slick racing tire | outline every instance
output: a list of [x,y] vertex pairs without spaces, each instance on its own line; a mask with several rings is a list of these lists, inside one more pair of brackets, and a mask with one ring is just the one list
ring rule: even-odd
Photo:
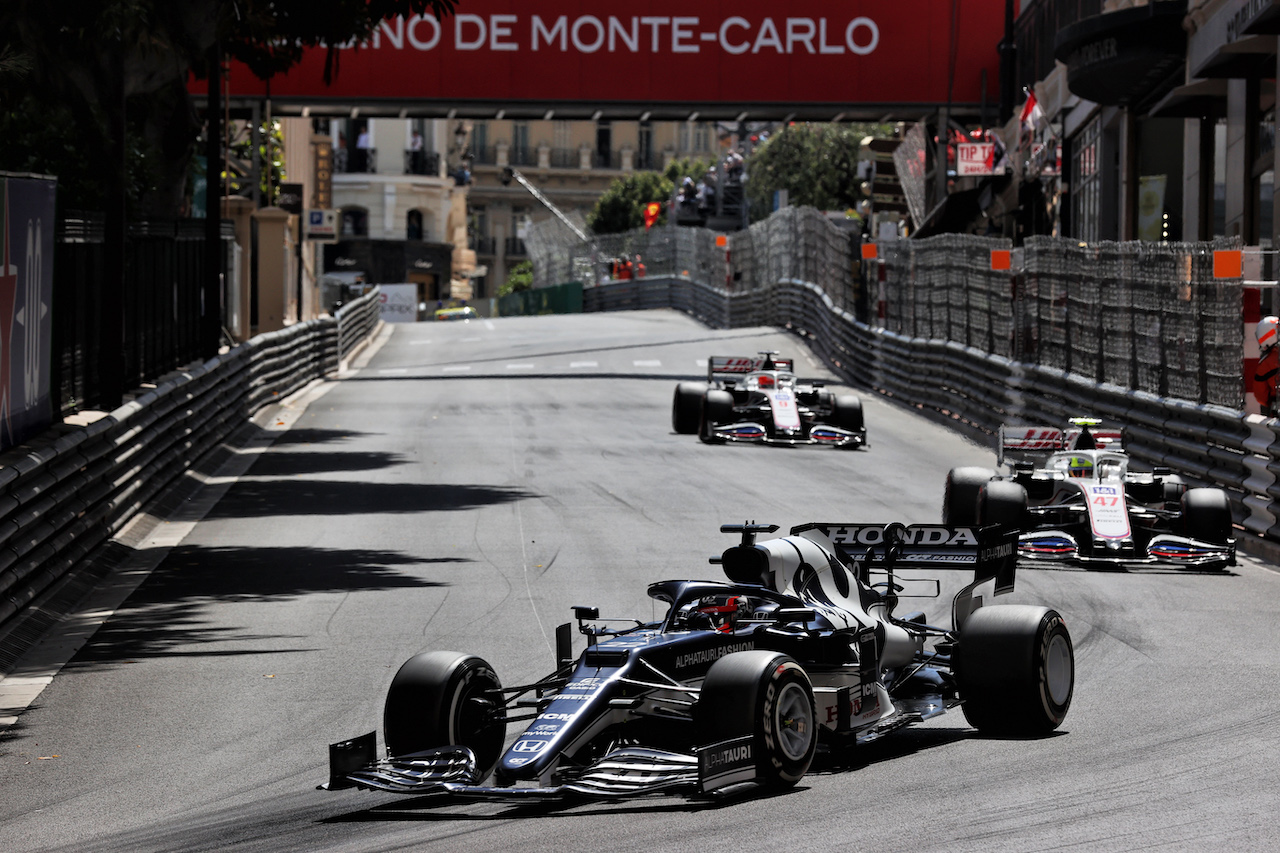
[[816,750],[818,729],[812,683],[802,666],[787,655],[764,649],[732,653],[719,659],[709,669],[694,708],[694,722],[699,744],[704,744],[750,736],[756,768],[756,781],[772,790],[793,787],[807,772]]
[[972,526],[978,524],[978,502],[980,489],[996,476],[995,470],[977,467],[959,467],[950,470],[946,479],[942,517],[942,524],[949,526]]
[[[861,432],[864,428],[864,420],[862,406],[859,398],[852,395],[843,395],[835,398],[833,409],[832,419],[835,426],[853,432]],[[852,447],[857,445],[846,445]]]
[[702,399],[707,390],[706,383],[690,382],[681,382],[676,387],[674,396],[672,412],[672,428],[678,434],[695,434],[698,430]]
[[1184,535],[1190,538],[1221,545],[1227,544],[1232,536],[1232,515],[1229,499],[1223,490],[1216,488],[1193,488],[1185,491],[1181,497],[1182,526]]
[[724,439],[717,438],[712,431],[712,427],[717,424],[729,423],[734,419],[733,400],[733,395],[727,391],[716,389],[710,389],[702,396],[699,425],[699,435],[702,441],[709,443],[721,443]]
[[1074,685],[1074,655],[1071,637],[1060,615],[1052,609],[1027,605],[995,605],[976,609],[963,624],[954,656],[954,669],[964,714],[968,722],[984,734],[999,736],[1043,735],[1057,728],[1063,721],[1070,706]]
[[981,486],[978,493],[977,520],[978,525],[998,525],[1003,528],[1023,529],[1027,512],[1028,500],[1025,488],[1019,483],[1007,480],[990,480]]
[[491,666],[480,657],[447,651],[433,651],[415,655],[403,664],[391,682],[384,708],[384,733],[389,755],[398,756],[444,746],[466,746],[475,753],[480,780],[486,778],[499,760],[505,736],[505,723],[502,719],[501,683]]

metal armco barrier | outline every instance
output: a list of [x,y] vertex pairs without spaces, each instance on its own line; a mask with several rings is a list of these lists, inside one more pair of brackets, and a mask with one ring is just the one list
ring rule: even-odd
[[586,290],[586,311],[657,307],[666,295],[669,307],[688,312],[715,329],[760,325],[786,326],[809,339],[810,345],[850,384],[872,388],[883,395],[958,418],[992,435],[1005,422],[1031,422],[1058,425],[1073,416],[1097,416],[1125,428],[1128,453],[1147,465],[1168,467],[1196,485],[1217,485],[1229,492],[1237,522],[1249,533],[1280,542],[1280,421],[1216,405],[1191,403],[1107,384],[1051,367],[1022,363],[955,342],[911,337],[864,324],[834,304],[830,296],[815,283],[783,278],[767,294],[756,290],[742,295],[684,280],[603,285]]
[[0,632],[41,593],[68,576],[142,508],[243,425],[256,410],[337,369],[339,362],[366,340],[377,326],[379,293],[375,290],[341,309],[337,318],[323,318],[259,336],[201,364],[171,373],[131,401],[88,426],[57,425],[29,443],[0,454]]

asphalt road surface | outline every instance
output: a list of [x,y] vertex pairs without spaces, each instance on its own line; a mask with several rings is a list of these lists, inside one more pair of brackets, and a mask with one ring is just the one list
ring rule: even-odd
[[[365,366],[279,412],[263,433],[274,440],[243,476],[187,507],[187,526],[174,522],[163,558],[0,739],[0,851],[622,851],[887,849],[965,851],[1266,849],[1280,844],[1273,825],[1279,764],[1280,574],[1247,557],[1229,574],[1023,570],[1010,601],[1049,604],[1063,612],[1076,644],[1078,676],[1072,709],[1059,734],[1038,740],[979,738],[956,711],[862,749],[851,769],[817,768],[790,794],[710,805],[672,797],[556,809],[491,803],[436,804],[382,793],[315,790],[327,776],[327,744],[379,728],[385,690],[398,665],[419,650],[454,649],[486,657],[509,684],[552,670],[554,629],[576,604],[599,606],[603,615],[655,616],[644,587],[660,578],[719,577],[706,558],[730,544],[718,525],[751,520],[788,526],[808,521],[936,522],[946,469],[957,464],[992,464],[992,453],[936,422],[864,391],[869,450],[708,446],[670,430],[670,404],[676,378],[702,376],[707,356],[774,349],[795,357],[801,377],[831,377],[795,336],[769,328],[713,331],[674,311],[654,311],[396,326]],[[961,579],[944,575],[944,598],[924,604],[943,613]]]

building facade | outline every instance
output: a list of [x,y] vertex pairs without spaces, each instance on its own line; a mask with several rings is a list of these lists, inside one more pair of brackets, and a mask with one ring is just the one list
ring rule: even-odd
[[1004,231],[1017,238],[1046,231],[1090,242],[1102,240],[1190,241],[1237,236],[1246,245],[1269,247],[1277,242],[1276,197],[1272,190],[1277,163],[1274,141],[1277,35],[1280,31],[1280,4],[1265,0],[1158,0],[1142,3],[1120,0],[1033,0],[1023,5],[1016,24],[1017,84],[1035,95],[1038,110],[1028,117],[1016,112],[1004,130],[1018,186],[1018,214]]
[[[410,247],[404,281],[419,282],[421,302],[431,305],[451,299],[486,300],[495,296],[514,266],[527,259],[525,229],[554,215],[517,181],[503,182],[504,168],[516,169],[565,214],[586,216],[615,179],[638,170],[664,170],[675,158],[712,158],[721,152],[720,136],[713,122],[508,120],[499,111],[494,119],[343,118],[316,122],[317,129],[329,136],[334,148],[333,204],[339,211],[340,243],[325,249],[324,272],[349,277],[374,273],[359,268],[372,253],[360,241],[400,241],[452,247],[450,270],[412,268],[412,257],[429,264],[417,247]],[[388,258],[385,245],[375,253]],[[377,275],[389,275],[385,263]]]

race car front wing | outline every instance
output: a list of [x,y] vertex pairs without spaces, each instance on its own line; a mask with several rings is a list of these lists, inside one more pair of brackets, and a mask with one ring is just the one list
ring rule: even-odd
[[[362,737],[330,745],[330,780],[319,788],[329,790],[355,788],[416,795],[438,794],[484,800],[553,800],[576,796],[605,799],[615,799],[684,790],[692,794],[712,792],[735,783],[755,779],[754,763],[745,767],[743,760],[750,763],[750,747],[744,751],[736,740],[704,746],[694,755],[642,747],[625,747],[614,750],[582,770],[562,769],[560,784],[540,787],[500,787],[479,785],[476,757],[468,747],[450,746],[376,760],[376,733],[370,733]],[[718,758],[727,755],[737,757],[737,765],[728,765]]]
[[852,446],[858,447],[867,445],[865,432],[856,432],[825,424],[815,424],[809,430],[807,436],[803,430],[787,431],[779,431],[771,436],[765,427],[755,422],[745,421],[739,423],[719,425],[710,427],[710,432],[714,438],[724,441],[781,445],[796,445],[813,444],[837,447]]
[[1022,534],[1019,538],[1018,553],[1020,559],[1044,562],[1065,562],[1083,564],[1128,564],[1143,565],[1160,564],[1202,568],[1220,567],[1235,564],[1235,543],[1222,545],[1170,534],[1159,534],[1151,538],[1143,552],[1135,550],[1131,541],[1126,547],[1109,550],[1095,546],[1093,554],[1083,554],[1075,536],[1063,530],[1041,530]]

